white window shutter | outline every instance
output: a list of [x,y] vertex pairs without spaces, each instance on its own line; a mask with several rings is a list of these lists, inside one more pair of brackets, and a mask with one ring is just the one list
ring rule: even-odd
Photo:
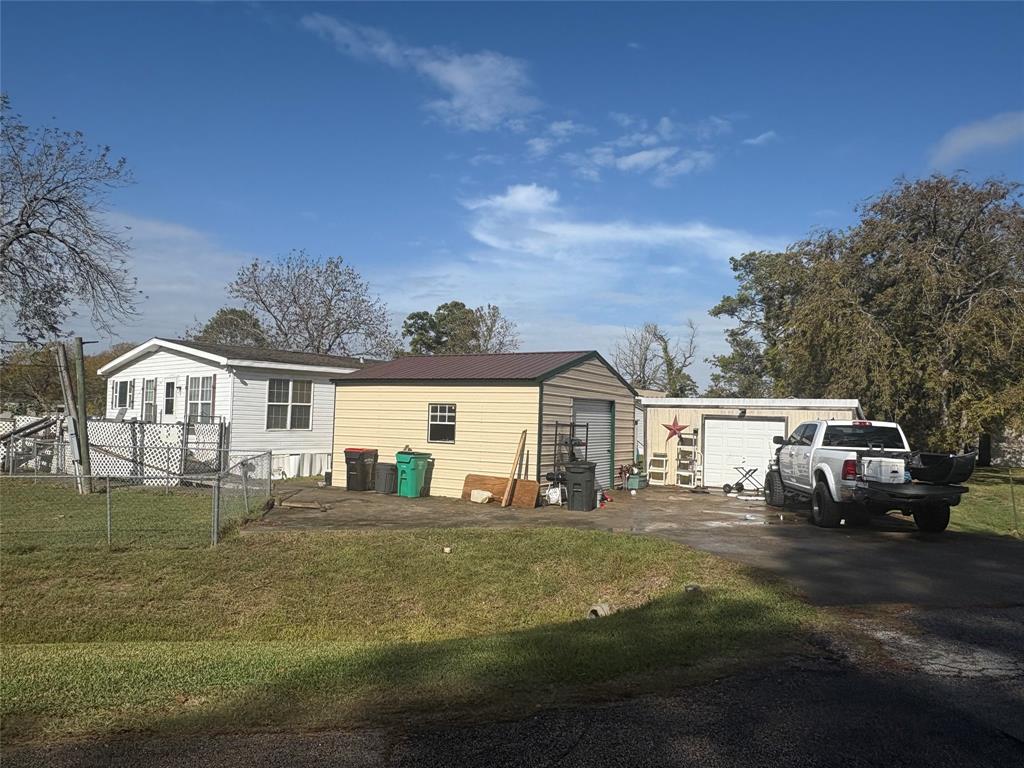
[[128,408],[133,410],[134,406],[135,384],[135,380],[134,378],[129,381],[128,396]]

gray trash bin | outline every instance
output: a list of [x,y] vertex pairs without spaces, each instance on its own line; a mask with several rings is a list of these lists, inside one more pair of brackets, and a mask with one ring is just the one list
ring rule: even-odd
[[393,494],[397,492],[397,467],[395,463],[379,462],[376,464],[375,485],[375,490],[379,493]]
[[589,511],[594,509],[596,505],[596,463],[587,461],[568,462],[565,466],[568,507],[569,511]]

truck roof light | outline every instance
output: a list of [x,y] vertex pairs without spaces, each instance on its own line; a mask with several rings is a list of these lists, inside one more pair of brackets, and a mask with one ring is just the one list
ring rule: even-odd
[[862,420],[856,420],[852,422],[852,426],[861,427],[869,427],[873,425],[870,421]]

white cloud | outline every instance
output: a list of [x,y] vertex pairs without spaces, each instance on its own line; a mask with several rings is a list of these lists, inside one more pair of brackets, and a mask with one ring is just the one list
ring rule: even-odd
[[542,135],[526,140],[528,158],[536,160],[545,157],[555,148],[569,142],[574,135],[593,132],[589,127],[570,120],[563,120],[550,123],[545,129]]
[[743,145],[757,146],[761,146],[778,140],[778,135],[773,129],[753,137],[742,140]]
[[1024,110],[1000,114],[955,128],[946,133],[932,151],[930,161],[932,167],[948,167],[966,156],[980,151],[996,149],[1024,140]]
[[504,126],[514,130],[525,128],[522,118],[536,110],[540,103],[529,93],[531,86],[525,61],[494,52],[458,53],[442,47],[425,48],[405,45],[397,41],[387,31],[341,21],[325,14],[314,13],[302,17],[301,26],[332,42],[344,55],[363,60],[374,60],[398,69],[411,69],[431,82],[444,96],[426,103],[426,108],[444,122],[464,130],[484,131]]
[[646,120],[640,117],[626,113],[613,111],[609,113],[609,118],[622,128],[627,129],[635,126],[640,130],[646,130],[647,125]]
[[679,152],[679,147],[663,147],[655,149],[643,150],[614,159],[615,165],[619,170],[625,171],[643,172],[651,169],[661,164]]
[[470,210],[484,210],[507,214],[539,213],[554,210],[559,200],[558,191],[532,183],[528,185],[510,185],[503,194],[464,202],[463,205]]
[[181,333],[197,319],[205,320],[228,301],[223,287],[234,278],[239,268],[256,256],[247,253],[226,248],[209,235],[189,227],[170,222],[136,216],[122,212],[109,212],[105,218],[114,229],[123,232],[131,246],[130,269],[145,297],[138,304],[139,315],[132,320],[113,329],[112,335],[100,334],[83,316],[78,319],[78,331],[85,334],[87,327],[93,338],[101,338],[109,343],[126,340],[133,341],[143,340],[157,335],[173,336]]
[[538,159],[543,157],[550,153],[559,142],[555,139],[551,137],[534,137],[526,141],[527,149],[527,154],[533,159]]
[[642,49],[643,46],[637,42],[631,41],[627,43],[627,47],[631,49],[637,50]]
[[[597,349],[608,354],[625,327],[652,320],[679,332],[690,315],[701,325],[700,355],[722,353],[726,347],[721,331],[726,322],[706,317],[706,312],[732,284],[727,257],[760,248],[782,248],[786,241],[695,221],[661,222],[583,217],[565,205],[556,189],[536,184],[511,186],[496,194],[463,203],[467,210],[467,230],[477,246],[465,253],[432,259],[403,267],[402,289],[384,295],[396,317],[456,298],[471,304],[494,303],[518,323],[524,350]],[[367,275],[374,285],[397,284],[383,263]],[[627,280],[627,268],[656,277],[638,286]],[[705,365],[698,363],[693,371],[703,379],[706,375]]]
[[609,256],[618,259],[624,245],[643,251],[667,250],[698,259],[711,258],[724,262],[729,256],[764,247],[781,248],[784,242],[752,236],[740,231],[713,227],[700,222],[677,224],[640,224],[623,220],[600,222],[577,219],[559,206],[560,195],[556,190],[535,184],[508,186],[505,193],[463,203],[465,207],[477,214],[469,232],[477,241],[498,250],[541,256],[555,260],[574,259],[582,255],[595,258]]
[[668,186],[674,177],[701,171],[710,168],[714,162],[714,155],[708,151],[700,150],[686,151],[676,162],[659,167],[654,183],[659,186]]

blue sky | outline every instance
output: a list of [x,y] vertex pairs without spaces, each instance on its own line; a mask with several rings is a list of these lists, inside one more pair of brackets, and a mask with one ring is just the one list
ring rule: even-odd
[[609,353],[623,328],[651,320],[678,330],[690,316],[701,326],[701,357],[723,351],[723,322],[705,314],[733,285],[727,257],[755,248],[781,247],[813,229],[849,224],[854,206],[901,176],[917,177],[939,170],[1024,179],[1024,4],[311,4],[2,4],[2,87],[29,122],[55,121],[127,156],[138,183],[113,195],[108,216],[131,230],[136,273],[147,296],[140,318],[108,340],[174,335],[227,302],[222,289],[243,262],[301,247],[322,255],[341,254],[369,280],[397,318],[451,299],[499,305],[520,327],[524,349],[596,348]]

